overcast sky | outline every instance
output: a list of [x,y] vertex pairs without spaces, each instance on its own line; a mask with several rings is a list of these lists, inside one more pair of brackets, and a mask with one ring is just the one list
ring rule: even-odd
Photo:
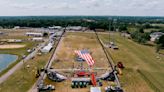
[[130,16],[164,16],[164,0],[0,0],[0,16],[21,16],[44,15],[118,15],[125,16],[123,15]]

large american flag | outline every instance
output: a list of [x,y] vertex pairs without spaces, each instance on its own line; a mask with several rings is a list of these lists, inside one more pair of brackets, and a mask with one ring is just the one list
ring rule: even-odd
[[74,52],[81,58],[85,60],[89,66],[93,66],[93,65],[95,62],[90,54],[87,50],[75,50]]

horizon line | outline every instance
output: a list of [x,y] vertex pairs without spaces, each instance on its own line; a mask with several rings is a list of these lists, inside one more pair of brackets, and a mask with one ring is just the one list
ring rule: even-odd
[[81,16],[84,17],[82,16],[86,17],[84,16],[88,17],[86,16],[91,17],[96,17],[94,16],[99,17],[164,17],[164,16],[153,16],[149,15],[151,16],[136,15],[3,15],[1,16],[0,14],[0,17],[61,17],[59,16],[64,17],[70,17],[68,16],[73,17],[71,16],[75,17],[79,17]]

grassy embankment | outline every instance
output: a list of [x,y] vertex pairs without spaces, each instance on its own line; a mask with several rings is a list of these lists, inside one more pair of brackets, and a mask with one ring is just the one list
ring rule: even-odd
[[[129,39],[124,38],[119,35],[120,34],[115,34],[114,37],[116,43],[119,47],[119,50],[117,51],[110,49],[107,50],[111,53],[111,54],[116,64],[119,61],[123,62],[124,66],[125,64],[125,69],[123,70],[123,74],[124,75],[120,76],[121,83],[123,87],[126,92],[152,92],[154,88],[154,90],[155,90],[159,89],[161,92],[164,91],[164,87],[163,83],[164,79],[164,61],[164,57],[162,56],[161,55],[159,60],[157,57],[158,55],[159,54],[155,53],[155,48],[151,46],[149,46],[141,45]],[[108,34],[102,34],[100,35],[101,39],[105,42],[108,42],[109,36]],[[137,70],[141,71],[141,73],[137,71]],[[146,76],[146,80],[145,78]]]

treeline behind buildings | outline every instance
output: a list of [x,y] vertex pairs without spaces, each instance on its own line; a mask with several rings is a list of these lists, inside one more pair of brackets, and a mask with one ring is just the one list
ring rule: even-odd
[[[88,27],[92,29],[98,28],[100,29],[109,30],[107,29],[113,30],[117,28],[118,28],[121,30],[126,30],[127,28],[127,26],[135,26],[137,22],[139,24],[148,23],[164,23],[164,18],[162,17],[134,17],[110,16],[21,16],[17,17],[0,17],[0,26],[4,28],[13,28],[14,26],[27,27],[47,27],[55,25],[56,26],[63,26],[61,27],[69,26],[79,26]],[[147,27],[149,27],[148,25]]]

